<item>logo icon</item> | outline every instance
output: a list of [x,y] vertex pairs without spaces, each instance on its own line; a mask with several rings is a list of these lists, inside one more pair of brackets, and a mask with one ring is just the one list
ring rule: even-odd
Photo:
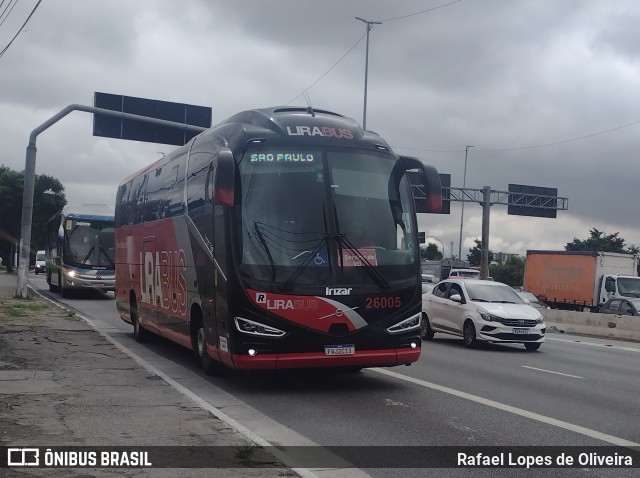
[[39,448],[7,448],[7,465],[10,467],[35,466],[39,466]]

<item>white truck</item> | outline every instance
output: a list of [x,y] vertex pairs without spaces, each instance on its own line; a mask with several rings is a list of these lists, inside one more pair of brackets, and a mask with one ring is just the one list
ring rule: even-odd
[[603,252],[577,251],[547,251],[531,250],[527,252],[524,279],[524,290],[531,292],[553,308],[569,310],[580,310],[589,309],[594,311],[610,298],[625,297],[640,297],[640,277],[638,277],[638,255]]

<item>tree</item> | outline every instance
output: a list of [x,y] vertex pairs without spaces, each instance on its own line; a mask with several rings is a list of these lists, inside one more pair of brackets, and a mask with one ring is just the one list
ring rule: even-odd
[[428,260],[442,260],[443,255],[438,248],[436,244],[430,243],[423,247],[421,245],[421,258]]
[[632,254],[639,252],[639,248],[634,245],[625,248],[625,240],[619,236],[618,232],[608,235],[603,231],[594,228],[590,230],[590,237],[585,240],[580,240],[575,237],[572,243],[566,243],[565,250],[570,251],[590,251],[603,252],[626,253]]
[[511,286],[523,286],[523,281],[525,264],[525,260],[521,257],[517,256],[510,256],[504,264],[495,264],[490,266],[489,271],[494,280],[498,282],[502,282]]
[[[468,263],[472,266],[481,266],[481,252],[482,242],[476,238],[474,241],[476,245],[472,248],[469,249],[469,253],[467,256]],[[493,254],[490,250],[488,254],[488,260],[490,264],[493,260]]]
[[[21,230],[24,176],[24,171],[14,171],[0,164],[0,219],[0,257],[10,273],[13,269],[11,255],[17,251],[16,246],[19,242]],[[33,259],[37,250],[45,245],[46,228],[47,220],[63,207],[66,203],[63,186],[58,179],[45,175],[36,175],[34,186],[34,195],[31,242],[32,249],[31,254]]]

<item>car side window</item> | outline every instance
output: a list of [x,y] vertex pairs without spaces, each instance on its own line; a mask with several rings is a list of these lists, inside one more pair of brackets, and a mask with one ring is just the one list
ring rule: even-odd
[[448,284],[446,283],[439,283],[434,289],[433,293],[435,296],[443,298],[446,297],[446,292]]
[[633,315],[633,311],[629,303],[625,301],[623,302],[622,303],[620,309],[621,314],[629,315]]
[[619,300],[614,300],[610,302],[608,309],[613,311],[617,311],[620,309],[621,301]]
[[464,297],[461,288],[458,284],[452,284],[449,290],[448,296],[449,298],[453,295],[457,294],[461,296],[459,297]]

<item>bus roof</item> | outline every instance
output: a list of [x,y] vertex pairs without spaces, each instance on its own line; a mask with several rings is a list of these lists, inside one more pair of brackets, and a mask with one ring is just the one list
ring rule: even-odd
[[139,170],[120,181],[119,186],[127,183],[134,178],[144,174],[191,148],[202,151],[223,147],[233,150],[244,147],[250,143],[261,143],[267,145],[273,140],[277,145],[325,145],[347,147],[355,147],[393,154],[387,142],[375,132],[364,130],[355,120],[330,111],[305,107],[280,106],[243,111],[232,116],[194,137],[190,142]]
[[85,204],[75,205],[67,205],[58,213],[67,218],[74,219],[97,220],[113,220],[115,207],[104,204]]

